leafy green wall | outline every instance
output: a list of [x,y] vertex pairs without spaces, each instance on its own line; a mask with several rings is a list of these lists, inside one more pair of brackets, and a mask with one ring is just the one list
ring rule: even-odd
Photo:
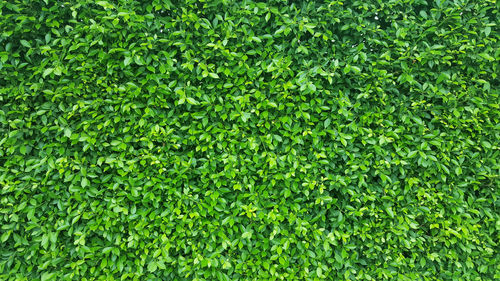
[[172,1],[7,0],[0,3],[0,280],[492,280],[500,278],[499,146],[500,132],[499,85],[499,4],[495,1],[440,0],[336,1]]

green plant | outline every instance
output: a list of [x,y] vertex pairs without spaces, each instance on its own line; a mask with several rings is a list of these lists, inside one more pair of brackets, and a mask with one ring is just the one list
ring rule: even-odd
[[167,1],[12,0],[0,2],[0,280],[492,280],[500,278],[499,239],[499,142],[500,136],[498,3],[494,1],[439,0],[341,1]]

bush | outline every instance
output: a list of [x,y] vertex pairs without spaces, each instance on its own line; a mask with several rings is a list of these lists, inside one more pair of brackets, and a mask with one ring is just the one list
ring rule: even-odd
[[0,280],[491,280],[500,278],[499,237],[499,141],[500,137],[498,4],[493,1],[400,0],[382,1],[167,1],[13,0],[0,2]]

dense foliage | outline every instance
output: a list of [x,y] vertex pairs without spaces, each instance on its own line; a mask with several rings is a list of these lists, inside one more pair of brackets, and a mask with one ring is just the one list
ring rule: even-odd
[[0,280],[491,280],[500,278],[499,240],[500,236],[499,194],[500,144],[498,2],[485,0],[291,1],[176,1],[10,0],[0,2]]

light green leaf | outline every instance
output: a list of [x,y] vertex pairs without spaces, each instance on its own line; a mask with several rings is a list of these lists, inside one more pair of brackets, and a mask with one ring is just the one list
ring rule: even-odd
[[251,232],[253,231],[247,231],[243,233],[241,237],[243,239],[251,238],[253,233]]
[[49,248],[48,247],[49,238],[48,235],[44,234],[42,237],[41,246],[45,249]]
[[83,189],[84,188],[88,186],[89,184],[89,182],[87,178],[83,177],[81,181],[81,185]]
[[386,210],[390,217],[393,218],[394,218],[394,214],[392,208],[393,207],[387,207]]
[[124,65],[126,66],[130,65],[130,64],[132,60],[132,58],[130,57],[125,57],[124,61]]
[[26,47],[31,48],[31,45],[28,41],[24,40],[20,40],[21,45],[22,45]]
[[49,68],[45,69],[42,76],[43,76],[44,79],[47,75],[48,75],[52,73],[54,70],[54,68]]
[[489,36],[491,32],[491,28],[492,27],[489,26],[485,27],[484,32],[486,36]]
[[253,41],[259,42],[259,43],[263,41],[258,37],[254,36],[252,37],[251,37]]
[[186,100],[189,104],[193,105],[197,105],[200,103],[194,99],[190,97],[187,97]]
[[65,128],[64,131],[64,135],[69,138],[70,138],[72,133],[70,128]]

